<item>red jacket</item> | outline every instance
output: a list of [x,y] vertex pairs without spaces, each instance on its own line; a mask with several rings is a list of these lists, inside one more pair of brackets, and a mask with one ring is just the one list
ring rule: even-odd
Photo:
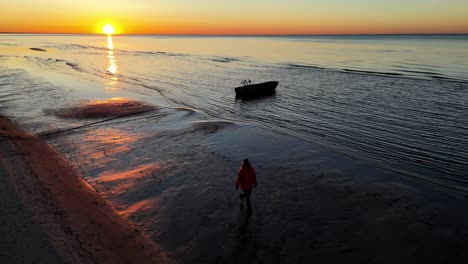
[[251,166],[247,167],[245,166],[241,166],[238,173],[236,180],[236,187],[240,186],[243,190],[250,190],[254,187],[253,186],[257,184],[256,175],[254,168]]

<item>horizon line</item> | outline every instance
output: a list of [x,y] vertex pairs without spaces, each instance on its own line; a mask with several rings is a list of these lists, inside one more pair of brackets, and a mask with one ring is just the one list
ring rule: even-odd
[[[114,36],[133,36],[153,36],[157,35],[164,36],[240,36],[238,37],[245,36],[379,36],[412,35],[468,35],[468,32],[464,33],[341,33],[319,34],[308,33],[300,34],[215,34],[208,34],[186,33],[188,34],[181,33],[173,34],[151,33],[133,33],[111,34]],[[11,34],[40,35],[98,35],[107,35],[100,33],[75,33],[53,32],[0,32],[0,34]]]

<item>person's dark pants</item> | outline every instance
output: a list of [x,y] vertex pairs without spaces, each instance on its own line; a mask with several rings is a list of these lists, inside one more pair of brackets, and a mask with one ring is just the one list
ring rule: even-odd
[[250,196],[252,192],[252,189],[248,189],[248,190],[243,189],[243,194],[240,194],[243,199],[245,198],[247,206],[248,209],[251,210],[251,205]]

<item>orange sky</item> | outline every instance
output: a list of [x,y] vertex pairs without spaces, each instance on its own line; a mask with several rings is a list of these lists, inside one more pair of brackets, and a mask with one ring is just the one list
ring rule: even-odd
[[230,1],[200,0],[196,1],[182,0],[102,0],[98,1],[86,0],[75,1],[49,0],[36,1],[30,0],[0,0],[0,32],[68,33],[99,33],[103,23],[110,22],[117,26],[117,33],[138,34],[366,34],[375,33],[379,34],[390,33],[468,33],[468,1],[456,0],[395,0],[391,1],[377,0],[326,0],[291,0],[287,1],[273,0],[242,0]]

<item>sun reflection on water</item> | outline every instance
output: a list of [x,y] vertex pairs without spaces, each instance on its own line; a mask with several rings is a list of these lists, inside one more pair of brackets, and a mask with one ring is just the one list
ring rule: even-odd
[[113,40],[111,35],[107,35],[107,46],[108,50],[107,52],[108,66],[106,69],[106,74],[109,81],[105,84],[107,85],[106,91],[111,93],[116,91],[116,88],[118,84],[119,79],[117,75],[118,73],[118,65],[117,65],[114,53],[114,49]]

